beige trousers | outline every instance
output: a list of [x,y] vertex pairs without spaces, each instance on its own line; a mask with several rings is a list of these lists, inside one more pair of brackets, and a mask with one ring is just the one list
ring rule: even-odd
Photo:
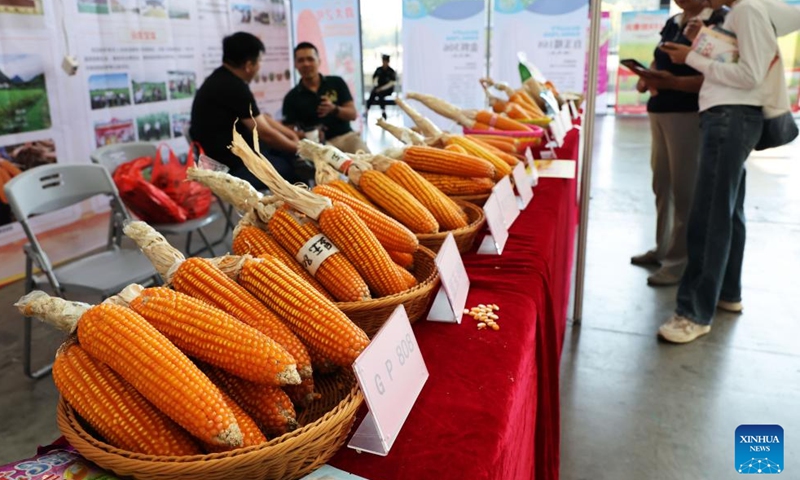
[[370,152],[366,144],[362,140],[360,134],[356,132],[350,132],[327,140],[327,143],[346,153],[355,153],[360,150],[370,154]]
[[695,112],[688,113],[649,113],[652,137],[651,164],[653,174],[652,185],[656,200],[657,220],[655,253],[662,263],[662,271],[681,276],[687,263],[687,223],[693,200],[700,153],[700,137],[699,114]]

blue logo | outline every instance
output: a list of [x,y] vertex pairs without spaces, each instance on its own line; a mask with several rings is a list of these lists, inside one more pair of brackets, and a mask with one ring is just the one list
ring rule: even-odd
[[735,432],[735,467],[737,472],[741,474],[781,474],[784,469],[784,429],[778,425],[740,425]]

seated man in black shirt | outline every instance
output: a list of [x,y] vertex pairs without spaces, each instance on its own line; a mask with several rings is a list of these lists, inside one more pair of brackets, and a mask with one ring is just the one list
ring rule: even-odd
[[351,131],[350,122],[356,120],[358,115],[349,89],[342,78],[335,76],[322,76],[319,71],[320,61],[317,49],[312,43],[302,42],[294,48],[295,66],[301,77],[300,82],[285,97],[283,103],[283,114],[285,123],[299,128],[306,132],[321,129],[327,143],[332,145],[344,152],[353,153],[359,150],[369,151],[357,132]]
[[300,178],[295,170],[308,168],[295,158],[299,139],[296,133],[268,115],[260,113],[248,84],[260,71],[260,56],[265,50],[263,43],[256,36],[243,32],[237,32],[223,39],[223,65],[216,69],[204,82],[197,92],[192,105],[190,135],[192,139],[199,142],[208,156],[228,166],[230,174],[249,181],[257,189],[262,190],[266,188],[228,148],[232,140],[232,128],[237,118],[236,129],[252,147],[252,128],[257,125],[260,149],[285,180],[294,183],[314,176],[307,173]]
[[373,82],[375,86],[372,90],[366,105],[367,112],[376,103],[380,105],[383,119],[387,119],[386,112],[386,104],[385,99],[394,92],[394,87],[396,80],[396,72],[389,65],[390,56],[384,54],[382,57],[382,66],[377,68],[373,76]]

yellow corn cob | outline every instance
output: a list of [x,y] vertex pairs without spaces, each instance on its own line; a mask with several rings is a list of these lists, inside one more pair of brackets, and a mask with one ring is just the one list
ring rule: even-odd
[[233,251],[235,255],[243,255],[248,254],[257,257],[267,254],[276,257],[302,278],[326,297],[332,300],[332,297],[318,281],[312,276],[267,232],[256,227],[249,226],[240,229],[239,233],[233,240]]
[[473,156],[425,146],[410,146],[405,149],[402,159],[415,170],[422,172],[426,172],[467,177],[479,177],[494,178],[497,172],[493,164],[484,159]]
[[106,364],[126,380],[157,408],[204,443],[234,446],[242,445],[242,434],[230,409],[226,404],[219,389],[173,344],[141,316],[129,308],[107,303],[91,306],[50,296],[40,291],[34,291],[20,299],[15,305],[25,317],[36,317],[65,331],[73,331],[77,328],[79,342],[84,350],[96,359]]
[[415,252],[419,246],[419,242],[415,235],[406,227],[369,204],[363,203],[326,184],[315,186],[312,191],[329,199],[346,204],[353,209],[373,233],[384,248],[398,252],[411,253]]
[[399,265],[395,264],[396,270],[403,279],[405,283],[407,289],[412,288],[417,285],[417,281],[415,277],[407,270]]
[[[129,302],[132,309],[141,315],[187,354],[225,370],[233,374],[254,382],[274,385],[297,384],[301,381],[292,356],[280,345],[265,335],[228,314],[202,301],[164,287],[152,287],[144,290]],[[120,295],[125,297],[125,291]]]
[[413,254],[403,252],[399,252],[392,250],[387,250],[387,252],[393,261],[398,265],[404,268],[410,268],[413,264],[414,261]]
[[194,257],[186,260],[178,268],[172,278],[172,285],[178,291],[204,301],[216,307],[249,325],[280,344],[294,359],[300,378],[310,378],[312,374],[310,357],[305,347],[280,318],[246,290],[228,277],[218,268],[206,259]]
[[349,367],[369,342],[365,333],[358,327],[334,304],[314,289],[282,263],[273,257],[264,256],[257,260],[246,260],[239,274],[237,281],[255,296],[286,320],[296,335],[306,344],[313,359],[313,350],[319,351],[338,366]]
[[[215,445],[204,445],[209,452],[219,452],[232,450],[236,448],[242,448],[259,445],[266,442],[267,438],[263,434],[254,420],[245,410],[242,406],[241,406],[226,393],[223,387],[218,384],[216,385],[222,390],[222,394],[226,402],[230,407],[243,434],[243,446],[234,448]],[[267,387],[279,389],[279,387]]]
[[314,391],[314,386],[313,379],[304,379],[300,385],[283,386],[282,389],[289,398],[292,404],[297,408],[306,408],[312,404],[312,402],[321,398],[321,394]]
[[472,178],[437,174],[433,173],[419,172],[420,175],[447,195],[475,195],[491,193],[494,183],[491,179],[474,177]]
[[325,184],[330,186],[344,193],[349,195],[366,204],[374,207],[371,201],[360,191],[353,185],[351,183],[340,180],[334,180],[336,181],[329,182]]
[[498,157],[508,164],[511,168],[515,167],[520,160],[516,157],[510,153],[502,151],[502,150],[478,137],[481,136],[470,136],[466,139],[473,142],[477,145],[485,149]]
[[128,451],[151,455],[175,456],[200,454],[200,449],[191,437],[175,423],[158,410],[128,383],[106,365],[94,359],[74,341],[69,341],[61,347],[53,365],[52,373],[55,384],[61,394],[78,413],[113,446]]
[[439,233],[439,224],[428,209],[408,191],[383,173],[376,170],[366,170],[361,173],[358,187],[375,203],[396,219],[415,233]]
[[319,216],[319,225],[323,232],[335,243],[354,265],[372,290],[380,296],[387,296],[402,292],[406,289],[406,282],[401,278],[388,254],[365,224],[349,206],[334,201],[331,207],[325,209]]
[[458,145],[452,144],[450,145],[445,145],[444,150],[450,151],[463,154],[467,154],[467,151],[462,147]]
[[[269,437],[277,437],[297,428],[296,414],[292,403],[289,397],[281,388],[273,386],[256,384],[233,376],[212,367],[203,369],[216,384],[257,423],[262,432]],[[292,386],[293,389],[301,386]]]
[[[458,145],[465,149],[467,153],[474,156],[485,160],[491,163],[495,169],[494,179],[498,180],[503,177],[511,174],[512,169],[507,162],[485,148],[479,145],[469,138],[463,136],[453,135],[445,138],[445,143]],[[469,175],[472,176],[480,176],[478,175]]]
[[[349,260],[341,253],[337,252],[330,256],[321,263],[313,276],[324,286],[337,302],[349,302],[367,300],[371,298],[369,288]],[[270,219],[268,225],[273,236],[291,252],[299,252],[308,241],[321,233],[318,227],[308,219],[299,220],[284,208],[278,208]]]
[[457,204],[416,172],[407,164],[401,161],[396,161],[385,171],[386,175],[414,196],[435,218],[443,230],[454,230],[467,226],[467,216]]

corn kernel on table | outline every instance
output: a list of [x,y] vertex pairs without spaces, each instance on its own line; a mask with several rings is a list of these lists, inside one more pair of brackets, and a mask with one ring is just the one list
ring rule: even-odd
[[[413,327],[430,376],[388,456],[381,457],[344,448],[328,463],[371,480],[414,479],[522,479],[553,480],[558,478],[560,433],[559,402],[559,362],[565,330],[571,282],[575,232],[578,216],[575,180],[542,178],[536,188],[533,201],[512,226],[503,256],[487,256],[471,253],[463,256],[471,284],[467,307],[488,304],[499,304],[499,331],[477,330],[475,320],[466,315],[460,325],[420,321]],[[559,158],[577,158],[577,131],[572,131],[564,147],[556,152]],[[357,426],[365,414],[363,407],[356,421]]]
[[[461,325],[420,321],[413,326],[419,345],[431,375],[388,456],[381,457],[344,448],[328,463],[371,480],[428,479],[522,479],[557,480],[559,469],[559,362],[565,330],[571,280],[575,232],[578,216],[575,180],[542,178],[535,190],[535,198],[511,228],[503,256],[464,255],[464,260],[471,283],[467,306],[498,304],[500,330],[478,330],[474,319],[466,315]],[[577,159],[578,135],[574,130],[568,136],[565,146],[557,151],[558,158]],[[44,447],[40,454],[65,444],[63,437],[50,447]],[[355,424],[362,420],[366,411],[362,407]]]

